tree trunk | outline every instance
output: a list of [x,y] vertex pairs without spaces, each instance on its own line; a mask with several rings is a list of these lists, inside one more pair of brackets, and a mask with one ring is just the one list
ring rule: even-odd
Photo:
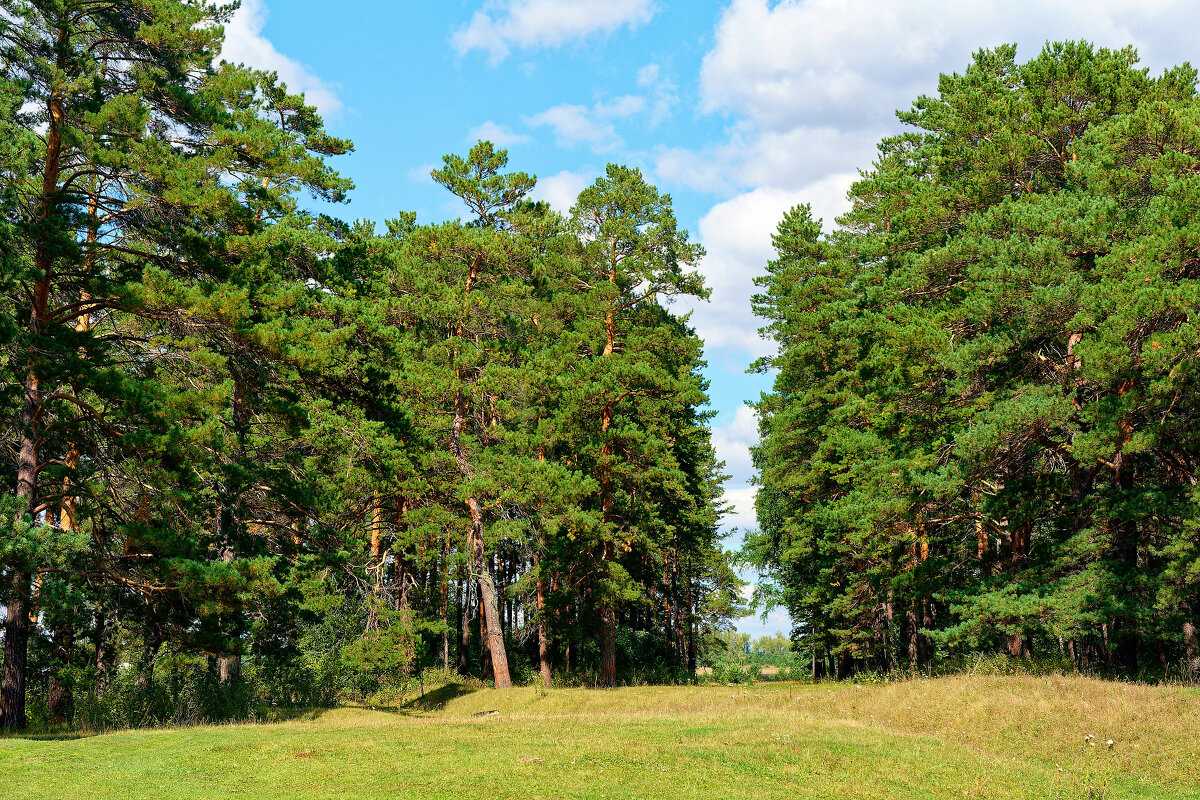
[[916,600],[906,608],[904,625],[906,637],[907,653],[910,669],[915,672],[920,669],[921,663],[920,659],[921,655],[919,637],[920,624]]
[[470,611],[470,586],[463,576],[460,576],[458,592],[459,603],[458,630],[457,672],[465,677],[468,673],[469,665]]
[[0,680],[0,728],[23,729],[27,725],[25,698],[28,643],[32,627],[30,619],[31,595],[31,577],[26,571],[14,570],[11,574],[6,602],[7,610],[5,630],[3,676]]
[[508,667],[505,643],[501,626],[496,588],[488,566],[483,540],[483,511],[478,499],[473,496],[467,499],[472,519],[472,546],[476,570],[478,575],[479,597],[481,609],[481,618],[486,622],[486,643],[485,652],[489,655],[495,682],[496,688],[510,688],[512,685]]
[[442,645],[443,671],[449,671],[450,613],[449,592],[450,544],[448,535],[443,543],[442,561],[439,573],[439,583],[441,606],[441,616],[443,624]]
[[[610,536],[614,513],[614,502],[611,470],[606,462],[613,452],[612,443],[606,438],[614,418],[616,400],[604,404],[601,413],[601,435],[604,440],[600,453],[601,463],[599,478],[602,518],[605,537]],[[615,640],[616,616],[613,597],[602,596],[600,600],[601,634],[601,685],[607,687],[616,686],[616,645]],[[606,338],[602,358],[609,358],[614,354],[616,335],[615,311],[611,305],[606,310]],[[615,556],[615,549],[611,541],[605,541],[601,548],[601,561],[606,564]],[[615,287],[617,281],[615,256],[610,263],[609,280]]]
[[837,672],[836,679],[843,680],[851,676],[853,660],[849,653],[843,652],[837,656]]
[[690,676],[695,676],[697,667],[697,652],[695,632],[695,620],[692,611],[692,606],[689,601],[687,617],[687,645],[686,660],[688,672]]
[[[466,499],[471,521],[471,547],[473,564],[479,589],[479,602],[481,619],[486,623],[486,634],[483,644],[484,653],[490,658],[497,688],[510,688],[512,684],[509,674],[506,651],[499,615],[498,601],[495,584],[489,570],[483,537],[484,514],[479,498],[472,494]],[[451,448],[461,476],[465,479],[471,479],[473,471],[462,445],[461,438],[466,419],[466,405],[461,393],[456,396],[454,417],[451,433]]]
[[488,681],[494,680],[493,664],[490,652],[490,640],[488,634],[488,629],[487,620],[481,605],[478,609],[478,619],[480,635],[480,670],[481,680]]
[[[1137,519],[1131,518],[1113,521],[1113,544],[1121,580],[1131,580],[1137,572],[1139,535]],[[1114,656],[1120,668],[1126,675],[1131,677],[1137,674],[1139,662],[1140,638],[1135,618],[1120,617],[1114,620],[1111,633],[1114,641]],[[1119,451],[1114,460],[1115,472],[1114,477],[1115,489],[1122,495],[1126,495],[1135,488],[1134,463],[1126,463],[1123,453]],[[1125,508],[1129,505],[1127,496],[1118,503],[1118,508]]]
[[[223,687],[240,678],[242,670],[242,660],[240,654],[221,655],[218,659],[218,670],[219,682]],[[236,561],[232,543],[227,535],[226,540],[226,546],[221,555],[221,560],[228,563]],[[226,533],[232,530],[232,527],[226,527]],[[227,518],[227,514],[222,514],[223,518]]]
[[147,692],[151,689],[153,682],[153,677],[156,655],[161,646],[162,640],[162,634],[154,624],[147,624],[143,634],[143,648],[138,666],[138,676],[135,682],[138,689]]
[[615,611],[610,604],[601,608],[601,670],[600,685],[604,687],[616,687],[616,646],[615,641],[616,619]]
[[551,653],[549,639],[549,626],[546,617],[545,601],[546,589],[546,582],[539,572],[536,588],[537,596],[538,642],[539,668],[542,683],[547,688],[552,687]]
[[1016,632],[1005,636],[1006,649],[1010,657],[1017,658],[1021,658],[1026,655],[1025,638],[1021,632]]
[[218,658],[218,669],[219,681],[221,685],[228,685],[237,680],[241,677],[242,669],[242,661],[241,656],[237,655],[231,656],[223,656]]
[[1200,673],[1200,643],[1198,640],[1197,627],[1195,623],[1189,620],[1183,623],[1182,630],[1184,642],[1186,663],[1188,668],[1193,674]]
[[[32,577],[27,566],[11,569],[7,602],[3,673],[0,679],[0,728],[21,729],[27,725],[25,704],[28,645],[33,625],[30,618]],[[33,516],[37,507],[37,482],[40,457],[40,420],[44,394],[37,371],[39,359],[35,344],[31,342],[28,358],[21,418],[17,476],[17,496],[26,503],[23,513]],[[46,158],[43,171],[42,195],[38,215],[40,223],[47,224],[57,205],[62,156],[62,126],[67,115],[61,94],[56,90],[50,97],[47,106]],[[35,249],[34,265],[38,278],[32,294],[29,330],[32,340],[44,334],[51,321],[48,306],[53,276],[54,254],[46,233],[40,233]],[[66,39],[66,31],[59,30],[59,39]],[[60,67],[64,55],[59,52]]]

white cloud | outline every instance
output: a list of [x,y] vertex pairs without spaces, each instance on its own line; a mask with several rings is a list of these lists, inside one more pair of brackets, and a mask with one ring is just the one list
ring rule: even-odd
[[[727,529],[736,527],[743,533],[748,530],[757,527],[754,504],[758,489],[750,486],[735,488],[725,490],[724,499],[734,507],[733,511],[722,520],[722,526]],[[738,541],[735,545],[740,546]]]
[[749,448],[758,442],[758,422],[753,410],[747,406],[741,406],[735,410],[734,418],[727,424],[715,426],[712,431],[712,441],[718,456],[726,464],[725,468],[735,482],[748,483],[753,471]]
[[659,148],[655,156],[654,170],[659,182],[668,185],[678,185],[697,191],[724,194],[732,190],[733,185],[729,177],[728,165],[720,162],[714,155],[712,151],[702,152],[680,147]]
[[721,194],[753,188],[772,188],[792,190],[814,183],[835,172],[850,173],[872,161],[879,136],[873,133],[845,132],[829,127],[819,128],[800,127],[784,132],[760,131],[749,125],[739,125],[732,129],[726,142],[698,150],[682,148],[661,148],[655,155],[655,173],[664,183],[685,186],[693,190]]
[[308,103],[314,106],[324,115],[337,114],[343,106],[333,87],[314,74],[304,65],[279,52],[268,38],[262,36],[268,16],[268,11],[264,0],[242,0],[242,5],[225,27],[225,39],[220,58],[233,63],[242,63],[253,68],[275,71],[293,93],[304,93]]
[[594,113],[598,118],[615,119],[623,119],[631,116],[643,110],[646,105],[645,98],[634,95],[625,95],[609,101],[598,102],[594,107]]
[[473,143],[480,140],[489,141],[499,147],[505,148],[528,143],[532,141],[531,137],[525,134],[514,132],[507,126],[489,120],[471,130],[468,135],[469,141]]
[[563,214],[568,214],[571,208],[575,203],[579,194],[591,181],[586,175],[565,170],[548,177],[539,178],[532,195],[534,199],[547,201],[553,210]]
[[1035,56],[1045,41],[1085,38],[1101,46],[1120,47],[1132,43],[1144,52],[1180,48],[1156,66],[1165,66],[1188,58],[1184,18],[1195,21],[1194,4],[1184,0],[1156,0],[1134,3],[1123,0],[1061,0],[1053,4],[1032,0],[912,0],[900,4],[887,0],[734,0],[722,15],[715,32],[715,47],[705,56],[701,71],[702,109],[729,112],[751,119],[766,130],[789,130],[797,126],[877,127],[880,116],[910,105],[919,93],[936,91],[938,73],[963,70],[976,49],[1018,41],[1023,59]]
[[646,88],[654,85],[659,79],[661,71],[660,65],[652,63],[640,68],[637,74],[637,82],[639,86]]
[[[765,622],[760,615],[746,616],[735,621],[736,630],[740,633],[749,634],[754,639],[781,634],[785,636],[789,636],[793,627],[793,623],[787,611],[781,608],[776,608],[768,614]],[[747,587],[752,593],[753,585]]]
[[549,127],[554,130],[560,146],[571,147],[581,143],[587,145],[595,152],[611,151],[622,144],[612,121],[625,119],[645,109],[645,98],[634,95],[626,95],[610,100],[600,101],[590,107],[577,104],[562,104],[524,118],[525,123],[532,127]]
[[555,132],[560,146],[570,147],[580,143],[587,144],[597,151],[610,150],[619,145],[620,141],[612,124],[595,118],[586,106],[570,104],[562,104],[525,118],[525,123],[533,127],[551,127]]
[[637,74],[637,80],[638,86],[649,91],[654,99],[651,115],[651,127],[656,126],[671,115],[674,107],[678,102],[677,88],[674,82],[664,74],[660,64],[653,63],[640,68]]
[[[860,169],[870,168],[879,139],[902,128],[893,110],[908,107],[921,93],[936,93],[939,73],[962,72],[976,50],[1016,40],[1021,61],[1036,56],[1046,40],[1089,38],[1099,46],[1122,47],[1132,42],[1154,70],[1186,60],[1193,46],[1189,33],[1200,16],[1185,0],[1153,0],[1135,5],[1121,0],[1064,0],[1052,5],[1032,0],[911,0],[732,0],[721,14],[700,73],[700,111],[730,116],[725,139],[699,148],[663,147],[654,154],[655,174],[661,182],[727,197],[702,217],[698,236],[709,252],[701,267],[714,293],[710,305],[696,305],[693,322],[710,347],[727,347],[753,356],[767,351],[749,306],[755,290],[752,281],[773,254],[769,238],[786,209],[808,201],[829,230],[835,217],[849,208],[843,196]],[[659,75],[653,64],[638,73],[643,84],[650,85]]]
[[812,205],[815,216],[823,218],[827,230],[832,228],[832,220],[849,208],[844,195],[856,176],[852,172],[832,175],[798,189],[761,187],[719,203],[700,219],[699,239],[708,252],[699,267],[713,293],[711,302],[691,304],[697,310],[691,320],[708,347],[731,347],[755,355],[765,355],[772,347],[757,334],[762,322],[752,314],[750,299],[757,291],[752,278],[764,273],[765,265],[774,255],[771,238],[786,211],[798,204],[807,202]]
[[469,22],[454,32],[451,42],[460,56],[475,49],[486,51],[492,64],[503,61],[514,46],[522,48],[556,46],[583,39],[598,33],[611,33],[623,27],[634,28],[649,21],[657,10],[653,0],[606,0],[600,3],[589,0],[492,0],[474,14]]

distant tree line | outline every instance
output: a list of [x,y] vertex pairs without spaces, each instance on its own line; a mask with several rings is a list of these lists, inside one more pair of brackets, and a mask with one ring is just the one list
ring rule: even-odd
[[707,295],[695,267],[703,252],[677,225],[670,203],[633,169],[611,165],[565,217],[528,198],[535,179],[507,169],[507,154],[481,142],[466,157],[448,156],[432,177],[466,205],[466,221],[419,225],[412,213],[390,220],[385,233],[304,211],[300,195],[341,202],[352,186],[325,163],[352,145],[327,133],[317,112],[270,74],[216,61],[229,11],[215,3],[178,0],[14,0],[0,14],[0,389],[7,409],[0,434],[9,465],[0,478],[0,599],[5,607],[0,728],[72,719],[81,704],[123,703],[126,720],[152,719],[203,691],[230,714],[250,701],[307,704],[370,691],[420,665],[437,664],[508,686],[516,671],[549,683],[554,670],[572,670],[606,686],[635,675],[664,679],[693,670],[704,639],[736,611],[739,584],[718,539],[721,469],[711,446],[701,341],[666,301]]
[[977,651],[1068,660],[1081,669],[1131,676],[1200,670],[1200,488],[1200,110],[1196,70],[1184,64],[1152,78],[1131,49],[1114,51],[1070,42],[1051,46],[1021,65],[1012,46],[979,52],[963,74],[942,75],[936,96],[920,98],[899,118],[913,130],[881,141],[876,162],[854,185],[839,229],[825,232],[806,205],[793,209],[777,228],[776,253],[754,304],[778,350],[756,366],[775,375],[774,389],[757,404],[763,441],[752,453],[759,472],[758,530],[747,553],[769,576],[763,591],[792,612],[798,648],[812,654],[817,675],[924,668],[936,660]]

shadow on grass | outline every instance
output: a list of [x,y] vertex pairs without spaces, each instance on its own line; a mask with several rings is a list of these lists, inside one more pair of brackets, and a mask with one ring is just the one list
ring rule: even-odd
[[459,683],[450,683],[407,702],[394,709],[399,713],[424,712],[442,710],[450,701],[477,691],[474,687]]
[[37,730],[33,731],[7,732],[0,734],[0,740],[54,741],[70,741],[83,739],[101,735],[101,731],[82,731]]

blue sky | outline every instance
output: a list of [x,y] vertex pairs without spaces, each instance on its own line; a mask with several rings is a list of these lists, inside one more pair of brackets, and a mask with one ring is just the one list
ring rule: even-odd
[[[714,298],[694,308],[693,323],[706,342],[715,419],[714,440],[732,475],[726,495],[738,508],[728,525],[753,526],[753,493],[748,448],[756,438],[755,420],[744,403],[770,387],[767,378],[744,374],[748,362],[768,351],[748,306],[755,276],[771,256],[770,235],[786,208],[807,201],[828,223],[846,208],[844,196],[858,169],[870,167],[875,141],[898,128],[893,111],[936,89],[939,72],[961,71],[978,48],[1017,41],[1021,59],[1033,57],[1045,41],[1083,38],[1111,48],[1134,44],[1152,72],[1193,58],[1200,4],[1184,0],[978,0],[974,2],[866,0],[447,0],[432,2],[384,0],[246,0],[227,30],[226,58],[277,71],[293,90],[303,91],[324,112],[330,132],[353,139],[357,151],[335,165],[357,184],[350,204],[332,213],[379,222],[405,209],[430,222],[461,213],[427,175],[446,152],[464,153],[479,136],[509,149],[511,167],[539,176],[538,195],[561,210],[612,161],[636,166],[674,198],[678,218],[709,251],[702,266]],[[753,635],[790,630],[786,615],[777,611],[767,620],[740,620],[739,629]]]

